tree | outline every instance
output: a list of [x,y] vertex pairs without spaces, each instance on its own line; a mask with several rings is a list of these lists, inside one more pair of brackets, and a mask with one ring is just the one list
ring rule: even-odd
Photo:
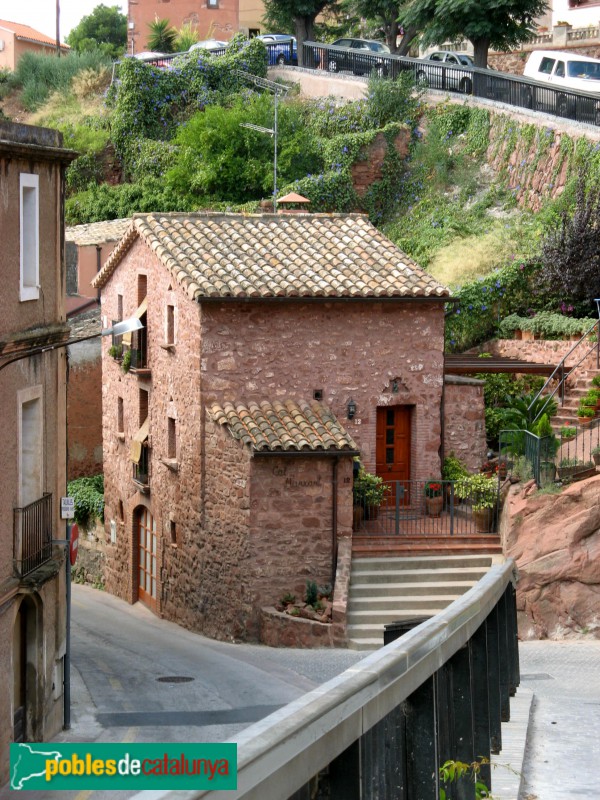
[[265,20],[269,23],[274,23],[282,30],[289,30],[290,25],[293,24],[297,41],[298,55],[298,62],[301,66],[303,62],[302,44],[306,40],[314,40],[314,29],[316,17],[326,9],[333,11],[337,0],[265,0]]
[[595,310],[595,298],[600,297],[600,187],[593,185],[586,191],[586,174],[579,174],[575,194],[574,211],[570,207],[562,212],[559,224],[551,229],[542,244],[541,253],[542,275],[549,292],[559,295],[556,299],[575,304],[579,313],[588,313],[590,308]]
[[[416,28],[412,29],[402,29],[398,20],[400,14],[406,3],[399,2],[399,0],[347,0],[340,5],[343,11],[354,15],[359,18],[376,22],[382,28],[387,44],[393,54],[397,52],[401,55],[405,55],[418,32]],[[404,35],[399,46],[397,44],[397,37],[402,30]]]
[[484,69],[487,65],[487,57],[490,46],[500,50],[508,50],[530,39],[535,31],[535,19],[547,9],[546,0],[411,0],[401,12],[399,16],[400,22],[405,28],[415,28],[423,32],[423,44],[440,44],[448,40],[452,41],[464,36],[473,43],[475,65]]
[[167,54],[175,51],[175,44],[178,34],[176,30],[170,24],[168,19],[160,19],[156,18],[153,22],[149,23],[150,34],[147,41],[147,45],[150,51],[157,51]]
[[125,52],[127,41],[127,16],[122,14],[118,6],[107,6],[100,4],[88,15],[83,17],[77,26],[73,28],[65,40],[76,52],[80,53],[97,49],[101,50],[112,58],[118,58]]

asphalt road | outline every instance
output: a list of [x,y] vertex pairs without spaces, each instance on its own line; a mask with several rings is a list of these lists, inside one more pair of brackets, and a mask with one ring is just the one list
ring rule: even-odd
[[[108,594],[85,586],[72,585],[72,680],[71,729],[55,737],[58,742],[222,742],[247,726],[343,671],[364,657],[364,653],[344,650],[310,650],[278,649],[213,641],[156,617],[140,603],[132,606]],[[67,797],[79,800],[124,800],[134,792],[58,792],[25,791],[18,794],[0,789],[0,799],[51,800]]]

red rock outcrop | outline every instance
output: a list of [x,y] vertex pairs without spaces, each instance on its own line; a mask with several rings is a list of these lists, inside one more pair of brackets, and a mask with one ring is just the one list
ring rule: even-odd
[[570,485],[557,495],[539,494],[530,484],[510,488],[504,507],[501,530],[505,555],[515,558],[519,573],[517,592],[520,638],[525,639],[548,638],[563,638],[587,632],[600,639],[600,475]]

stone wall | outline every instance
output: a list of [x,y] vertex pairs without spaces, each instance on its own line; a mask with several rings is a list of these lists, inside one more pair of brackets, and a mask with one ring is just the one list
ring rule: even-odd
[[[257,301],[252,303],[213,303],[202,306],[202,376],[204,397],[234,401],[243,398],[247,401],[290,397],[311,399],[315,391],[322,391],[323,401],[346,426],[360,448],[363,461],[369,470],[375,471],[376,409],[381,406],[403,405],[412,407],[412,479],[425,479],[440,472],[440,410],[443,375],[443,341],[444,313],[442,303],[413,303],[404,301],[316,302]],[[356,402],[357,411],[354,420],[347,422],[347,404],[350,397]]]
[[500,531],[505,555],[514,558],[518,567],[517,600],[520,636],[524,639],[561,638],[588,633],[600,639],[600,475],[569,485],[558,494],[540,495],[531,484],[511,487],[503,510]]
[[69,368],[67,392],[68,479],[94,475],[103,472],[102,421],[102,378],[101,345],[100,338],[72,346],[69,350]]
[[[558,364],[567,354],[574,345],[574,341],[552,340],[536,340],[528,341],[513,339],[495,339],[486,342],[467,352],[489,353],[497,356],[552,365]],[[566,362],[568,366],[575,365],[583,355],[577,351]]]
[[478,472],[486,457],[487,448],[486,441],[483,381],[461,376],[446,375],[445,379],[444,392],[444,452],[446,456],[453,452],[467,467],[472,472]]
[[293,617],[277,611],[270,606],[261,610],[260,625],[260,639],[263,644],[274,647],[316,648],[321,647],[345,647],[347,643],[344,625],[334,623],[327,624],[316,621]]

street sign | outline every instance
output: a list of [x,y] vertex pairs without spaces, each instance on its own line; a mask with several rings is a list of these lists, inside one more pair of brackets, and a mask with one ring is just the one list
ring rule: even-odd
[[71,566],[74,566],[77,558],[78,550],[78,545],[79,533],[77,524],[73,524],[71,528],[69,547],[69,551],[70,559]]
[[74,497],[61,497],[61,519],[74,519]]

